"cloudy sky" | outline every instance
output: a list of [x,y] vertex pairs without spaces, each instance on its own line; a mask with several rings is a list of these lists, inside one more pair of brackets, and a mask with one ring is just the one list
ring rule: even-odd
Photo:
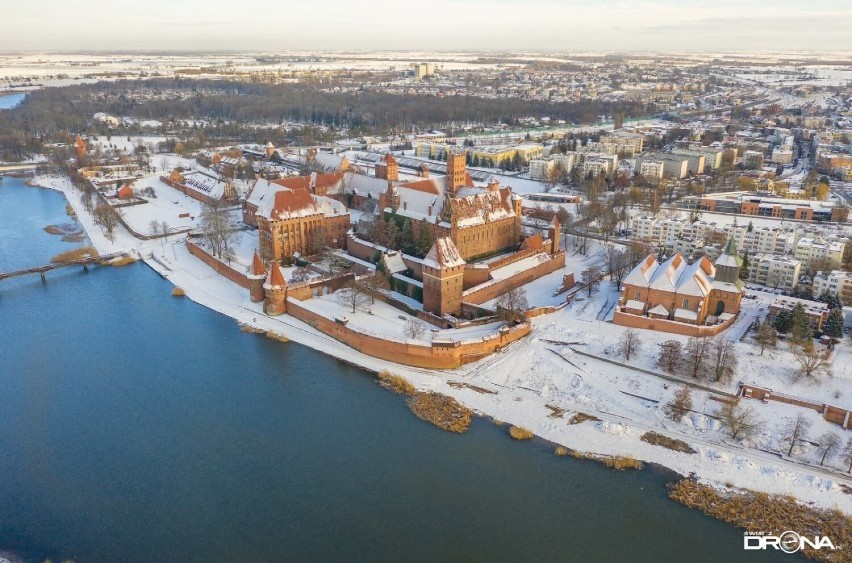
[[41,50],[273,50],[319,49],[458,50],[678,50],[781,50],[852,51],[852,0],[432,0],[428,2],[365,0],[252,0],[244,3],[233,0],[32,0],[4,3],[0,51]]

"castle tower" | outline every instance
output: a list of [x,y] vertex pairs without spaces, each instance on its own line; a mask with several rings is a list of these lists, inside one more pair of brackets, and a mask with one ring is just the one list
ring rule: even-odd
[[743,259],[739,257],[734,240],[733,235],[729,239],[725,249],[715,262],[715,280],[727,283],[736,284],[739,280],[740,269],[743,263]]
[[554,216],[548,228],[548,238],[550,239],[552,248],[551,249],[551,255],[559,251],[560,238],[561,230],[561,225],[559,221],[555,215]]
[[440,316],[447,314],[456,314],[460,311],[462,297],[465,262],[451,238],[445,237],[436,240],[424,259],[422,268],[423,286],[423,309]]
[[251,268],[247,276],[249,283],[250,297],[251,301],[257,303],[264,300],[264,282],[268,273],[259,254],[255,251]]
[[277,262],[273,260],[270,264],[269,274],[266,282],[263,287],[265,293],[264,306],[264,311],[267,315],[276,316],[286,313],[287,284]]
[[375,166],[375,176],[378,178],[394,182],[399,180],[399,166],[398,161],[394,158],[392,154],[388,153]]
[[384,193],[379,195],[379,204],[380,212],[383,213],[385,209],[390,208],[395,212],[400,206],[400,196],[398,191],[390,181],[388,181],[388,186]]
[[445,184],[446,192],[452,197],[456,195],[458,189],[466,184],[466,156],[464,152],[453,152],[451,151],[447,153],[447,172],[445,180]]

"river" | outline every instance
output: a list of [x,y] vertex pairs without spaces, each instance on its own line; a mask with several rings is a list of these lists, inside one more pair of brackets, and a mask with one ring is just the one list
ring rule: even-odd
[[[673,475],[658,469],[616,472],[591,461],[556,457],[550,444],[509,440],[506,429],[477,418],[466,435],[448,434],[413,417],[402,398],[380,388],[369,374],[295,343],[282,343],[239,331],[234,321],[187,300],[170,297],[171,285],[140,262],[127,267],[50,272],[44,285],[38,276],[0,281],[0,557],[85,561],[450,560],[531,561],[708,561],[769,560],[770,553],[744,553],[740,531],[667,499],[664,488]],[[67,222],[62,194],[26,187],[21,179],[5,178],[0,184],[0,271],[35,265],[72,246],[41,230],[47,224]]]
[[9,94],[0,94],[0,110],[12,108],[21,103],[26,96],[26,94],[22,93],[13,93]]

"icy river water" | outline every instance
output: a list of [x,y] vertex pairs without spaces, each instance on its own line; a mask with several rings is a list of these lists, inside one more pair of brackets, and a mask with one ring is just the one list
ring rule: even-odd
[[[509,440],[505,429],[478,418],[465,435],[448,434],[414,418],[401,398],[380,388],[369,374],[294,343],[281,343],[239,331],[235,322],[188,300],[170,297],[171,285],[141,263],[124,267],[52,272],[44,285],[38,276],[0,281],[0,556],[13,560],[140,561],[608,561],[767,561],[773,554],[743,551],[742,532],[667,499],[664,487],[674,476],[654,468],[616,473],[594,462],[556,457],[550,444]],[[61,193],[26,187],[22,180],[6,177],[0,184],[0,272],[36,265],[73,246],[41,230],[45,225],[68,222]]]

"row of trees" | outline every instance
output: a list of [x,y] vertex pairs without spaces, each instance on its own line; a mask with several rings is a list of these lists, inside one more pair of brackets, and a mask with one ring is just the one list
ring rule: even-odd
[[[796,445],[807,442],[814,445],[821,465],[841,452],[843,446],[842,439],[837,433],[829,431],[823,433],[812,442],[808,435],[812,422],[802,413],[798,413],[795,418],[785,423],[778,447],[785,449],[786,456],[792,456]],[[753,408],[735,401],[722,404],[715,414],[723,428],[732,439],[741,439],[751,437],[765,428],[765,421],[759,418]],[[672,398],[664,407],[664,412],[668,417],[677,422],[693,409],[692,395],[689,387],[683,386],[677,389]],[[852,472],[852,438],[850,438],[843,449],[843,461],[848,464],[847,472]]]

